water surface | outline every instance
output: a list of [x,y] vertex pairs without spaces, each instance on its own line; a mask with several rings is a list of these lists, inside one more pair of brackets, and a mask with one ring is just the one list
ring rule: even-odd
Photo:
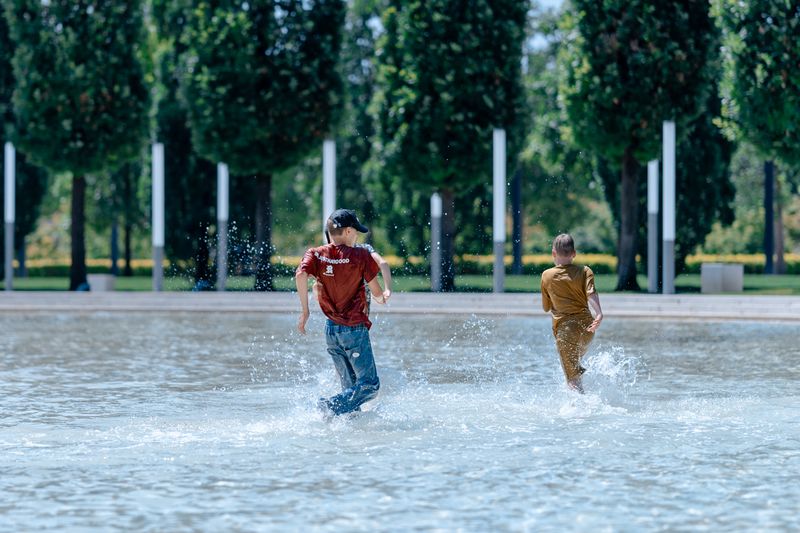
[[33,313],[0,315],[0,530],[138,530],[445,530],[488,531],[795,530],[800,500],[800,416],[798,412],[800,361],[796,324],[725,322],[671,322],[606,320],[589,355],[585,397],[565,389],[547,319],[378,315],[372,334],[382,391],[365,413],[326,423],[313,407],[318,396],[336,393],[338,381],[325,351],[320,314],[313,314],[306,337],[293,333],[294,315],[142,313]]

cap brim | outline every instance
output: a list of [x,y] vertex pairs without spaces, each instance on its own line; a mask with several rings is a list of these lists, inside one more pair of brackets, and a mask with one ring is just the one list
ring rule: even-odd
[[358,224],[360,225],[354,225],[353,228],[362,233],[368,233],[369,231],[369,229],[365,226],[362,224]]

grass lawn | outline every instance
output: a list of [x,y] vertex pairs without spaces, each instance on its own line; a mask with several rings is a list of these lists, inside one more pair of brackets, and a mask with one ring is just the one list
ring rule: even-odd
[[[752,274],[747,274],[744,278],[744,293],[749,294],[767,294],[800,295],[800,276],[794,275],[771,276]],[[15,290],[67,290],[69,283],[66,277],[35,277],[33,278],[15,278],[14,283]],[[492,277],[480,275],[465,275],[456,277],[456,286],[460,292],[491,292],[493,285]],[[394,276],[393,281],[394,290],[398,292],[411,292],[428,291],[430,286],[429,279],[422,276]],[[519,276],[507,275],[505,284],[507,292],[539,292],[539,276]],[[116,281],[116,289],[120,291],[147,291],[152,289],[152,280],[148,277],[118,277]],[[700,274],[686,274],[676,277],[676,290],[680,293],[700,293]],[[172,277],[164,280],[164,289],[170,291],[190,291],[194,283],[188,278]],[[233,277],[228,279],[228,290],[237,291],[251,290],[253,283],[253,277]],[[616,284],[616,275],[596,275],[596,285],[600,293],[612,292]],[[281,291],[294,290],[294,279],[287,277],[280,277],[275,280],[276,289]],[[638,276],[639,286],[646,290],[647,284],[646,276]],[[0,282],[0,288],[4,288],[4,283]]]

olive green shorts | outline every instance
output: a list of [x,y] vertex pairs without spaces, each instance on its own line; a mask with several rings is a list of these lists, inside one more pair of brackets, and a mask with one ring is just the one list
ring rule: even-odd
[[591,315],[563,316],[554,328],[554,332],[557,348],[567,380],[574,380],[586,371],[580,364],[580,359],[585,355],[594,336],[592,332],[586,331],[593,321]]

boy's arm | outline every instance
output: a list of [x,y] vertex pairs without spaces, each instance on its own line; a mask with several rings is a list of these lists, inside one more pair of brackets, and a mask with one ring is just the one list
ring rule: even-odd
[[542,279],[541,287],[540,292],[541,290],[542,305],[543,309],[546,313],[551,311],[552,307],[552,303],[545,287],[544,279]]
[[297,329],[302,334],[306,334],[305,326],[309,317],[308,280],[308,273],[301,271],[296,273],[295,279],[297,290],[301,305],[301,312],[297,324]]
[[372,252],[371,256],[379,266],[383,280],[385,288],[383,292],[384,300],[387,302],[392,293],[392,280],[391,271],[388,263],[378,252]]
[[588,295],[588,302],[593,311],[595,316],[593,321],[587,329],[588,332],[594,333],[599,327],[603,319],[603,315],[600,303],[599,295],[595,292]]
[[368,282],[368,286],[372,295],[374,299],[377,303],[382,304],[386,303],[384,295],[376,276],[372,280]]

